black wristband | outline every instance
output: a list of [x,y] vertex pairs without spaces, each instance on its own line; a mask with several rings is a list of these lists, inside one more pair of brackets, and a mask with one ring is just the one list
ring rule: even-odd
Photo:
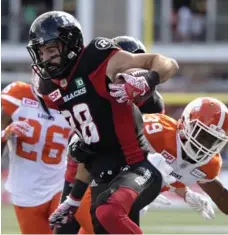
[[73,186],[70,195],[71,193],[72,197],[78,200],[80,200],[83,196],[88,187],[89,184],[82,181],[78,179],[76,179]]
[[156,87],[154,86],[158,85],[160,82],[160,77],[158,73],[154,71],[148,71],[144,76],[147,81],[151,91],[152,90]]

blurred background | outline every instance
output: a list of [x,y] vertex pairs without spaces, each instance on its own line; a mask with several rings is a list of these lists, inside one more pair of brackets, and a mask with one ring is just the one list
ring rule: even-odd
[[[223,0],[1,0],[1,42],[1,81],[2,89],[11,82],[17,80],[29,82],[31,73],[30,58],[26,48],[29,27],[35,18],[46,11],[55,10],[64,10],[76,16],[82,25],[86,43],[96,36],[113,37],[120,35],[126,35],[133,36],[143,41],[147,48],[148,52],[157,52],[175,58],[180,66],[180,70],[174,78],[159,87],[166,104],[166,113],[174,118],[178,118],[186,103],[199,96],[211,96],[219,99],[228,105],[228,0]],[[178,202],[168,209],[151,211],[143,220],[144,232],[149,233],[222,233],[228,234],[227,220],[218,211],[218,217],[214,222],[208,223],[202,220],[196,213],[179,207],[184,207],[175,196],[170,194],[173,200]],[[8,165],[7,150],[2,159],[2,205],[2,233],[18,233],[18,228],[10,205],[10,198],[3,186],[6,178]],[[228,187],[228,145],[222,155],[224,161],[221,179]],[[196,190],[200,190],[194,186]],[[179,215],[180,219],[176,219]]]

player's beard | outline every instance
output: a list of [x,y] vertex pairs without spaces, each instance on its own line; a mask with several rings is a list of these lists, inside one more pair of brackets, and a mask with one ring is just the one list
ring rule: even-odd
[[60,65],[57,63],[48,62],[46,65],[47,66],[45,66],[49,73],[50,70],[50,72],[54,71],[58,69]]
[[55,78],[59,72],[59,67],[61,66],[57,63],[55,63],[47,62],[43,68],[41,70],[44,75],[51,76],[53,78]]

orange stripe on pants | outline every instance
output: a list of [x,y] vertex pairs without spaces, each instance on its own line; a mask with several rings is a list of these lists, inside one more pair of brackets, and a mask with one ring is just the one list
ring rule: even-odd
[[85,194],[82,199],[81,204],[75,215],[76,220],[78,221],[81,226],[81,227],[78,234],[94,234],[92,222],[90,211],[91,203],[91,189],[89,186],[88,188],[85,193]]
[[14,205],[14,207],[20,228],[22,234],[52,234],[52,232],[49,226],[49,222],[48,219],[49,217],[54,211],[57,207],[59,203],[61,195],[61,192],[59,192],[49,201],[41,205],[33,207],[23,207]]

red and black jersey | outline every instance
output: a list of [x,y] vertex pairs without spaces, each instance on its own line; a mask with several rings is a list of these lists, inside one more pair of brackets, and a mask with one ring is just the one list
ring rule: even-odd
[[108,84],[110,80],[106,75],[106,70],[109,58],[115,54],[119,49],[114,46],[110,40],[105,38],[96,38],[85,48],[72,71],[69,79],[55,80],[40,80],[39,91],[48,98],[50,102],[60,110],[70,124],[83,139],[90,149],[97,154],[98,157],[94,157],[88,164],[92,167],[97,167],[109,169],[127,164],[132,164],[143,160],[148,150],[148,143],[143,133],[143,124],[141,114],[135,105],[123,104],[119,104],[114,98],[109,95]]

